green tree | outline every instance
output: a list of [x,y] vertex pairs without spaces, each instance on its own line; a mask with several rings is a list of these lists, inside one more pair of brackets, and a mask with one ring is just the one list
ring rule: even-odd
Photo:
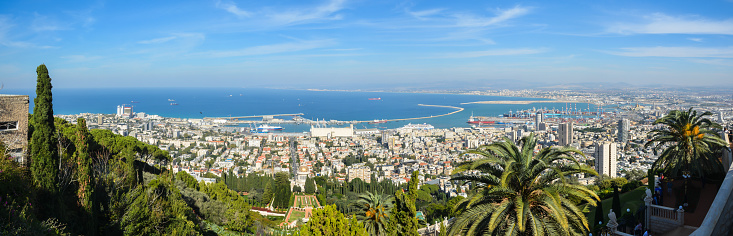
[[354,218],[346,218],[342,213],[338,211],[336,205],[328,205],[321,209],[314,210],[311,217],[307,223],[301,228],[300,233],[303,236],[353,236],[355,235],[364,236],[368,235],[363,225]]
[[311,194],[315,193],[316,187],[314,179],[313,179],[309,177],[306,180],[304,187],[306,193]]
[[93,206],[94,192],[95,187],[94,174],[92,167],[92,159],[89,153],[89,149],[91,137],[88,131],[85,120],[84,118],[77,119],[76,134],[76,140],[75,145],[76,149],[77,179],[78,183],[77,196],[79,202],[82,207],[90,217],[89,224],[90,234],[93,235],[95,231],[91,229],[96,228]]
[[49,76],[48,71],[45,65],[41,64],[37,69],[37,80],[36,97],[34,100],[34,107],[32,119],[33,131],[30,144],[31,164],[31,171],[36,184],[49,191],[54,192],[56,191],[58,167],[58,147],[54,123],[52,101],[52,90],[51,79]]
[[618,216],[621,216],[621,206],[619,193],[618,188],[619,187],[615,185],[614,184],[613,189],[612,209]]
[[371,192],[367,192],[360,195],[358,200],[354,205],[359,213],[356,214],[358,220],[363,223],[369,235],[387,235],[387,228],[389,224],[389,212],[392,206],[392,197],[380,194],[372,194]]
[[567,183],[566,176],[582,173],[598,175],[592,168],[578,163],[571,155],[575,154],[582,155],[580,151],[573,148],[543,148],[535,154],[536,142],[534,134],[521,138],[519,146],[507,138],[500,142],[468,151],[468,153],[481,155],[483,159],[468,162],[460,165],[454,172],[456,176],[451,179],[471,183],[471,195],[456,206],[461,212],[449,228],[450,235],[477,235],[481,234],[506,235],[588,235],[589,225],[582,210],[577,206],[583,201],[595,206],[599,199],[597,195],[583,186]]
[[395,196],[395,203],[392,209],[390,219],[390,233],[394,235],[417,236],[418,234],[418,220],[416,217],[416,209],[415,202],[417,197],[418,171],[413,171],[409,184],[408,192],[406,193],[401,190],[396,191]]
[[681,176],[683,171],[689,171],[691,175],[702,176],[706,174],[716,174],[724,172],[724,168],[719,158],[713,154],[718,149],[727,145],[716,133],[713,129],[719,129],[722,127],[705,117],[713,114],[710,112],[706,112],[699,114],[691,108],[687,111],[673,110],[663,117],[654,122],[655,125],[661,124],[667,127],[658,129],[650,131],[652,138],[644,146],[645,148],[653,147],[654,153],[658,155],[658,150],[663,149],[657,160],[652,164],[652,169],[657,170],[661,170],[665,176],[674,177]]
[[285,172],[279,172],[275,174],[274,194],[275,201],[274,202],[275,207],[282,208],[286,208],[290,206],[288,204],[292,193],[290,188],[290,184],[289,175]]

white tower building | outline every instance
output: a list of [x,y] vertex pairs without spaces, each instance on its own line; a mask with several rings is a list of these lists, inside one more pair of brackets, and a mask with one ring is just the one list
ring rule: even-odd
[[607,175],[613,178],[617,177],[617,150],[616,143],[609,142],[605,143],[600,143],[596,144],[595,151],[595,166],[597,171],[599,175]]

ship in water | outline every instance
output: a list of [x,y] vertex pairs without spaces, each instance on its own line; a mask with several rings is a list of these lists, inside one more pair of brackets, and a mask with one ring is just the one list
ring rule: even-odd
[[131,101],[131,103],[139,103],[139,101]]
[[389,121],[382,119],[383,120],[376,119],[368,123],[373,124],[387,123]]
[[368,100],[381,100],[381,98],[377,97],[379,98],[368,98]]
[[172,102],[176,100],[173,99],[168,99],[168,101]]
[[171,106],[178,105],[180,104],[177,103],[170,103]]
[[482,125],[485,124],[495,124],[495,121],[489,120],[485,120],[480,117],[476,117],[472,115],[468,120],[467,123],[472,124]]
[[282,131],[283,129],[282,127],[276,126],[271,126],[267,124],[262,124],[264,125],[261,125],[256,128],[257,132],[264,133],[266,133],[272,131]]
[[413,124],[409,123],[409,124],[402,127],[402,129],[406,129],[423,130],[430,130],[434,129],[434,126],[425,123],[421,124]]

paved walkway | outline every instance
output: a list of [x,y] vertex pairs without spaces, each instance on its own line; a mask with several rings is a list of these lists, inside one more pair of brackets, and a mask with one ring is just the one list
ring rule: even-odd
[[[688,191],[688,200],[692,194],[699,194],[699,199],[694,211],[685,211],[685,225],[689,226],[698,227],[701,225],[711,205],[714,200],[718,190],[720,187],[720,183],[715,184],[707,183],[703,189],[702,182],[698,180],[693,180],[689,182]],[[662,182],[663,201],[663,205],[669,207],[677,209],[680,205],[677,205],[676,192],[684,192],[684,180],[676,180],[672,182],[673,184],[672,191],[668,191],[667,186],[667,182]],[[679,200],[680,204],[683,200]]]

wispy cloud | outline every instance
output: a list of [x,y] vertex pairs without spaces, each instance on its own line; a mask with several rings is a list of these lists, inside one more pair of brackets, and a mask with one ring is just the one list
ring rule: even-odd
[[225,3],[219,0],[215,1],[215,6],[233,14],[237,16],[238,17],[249,17],[253,14],[249,12],[241,9],[231,2],[227,2]]
[[692,47],[633,47],[631,48],[621,48],[621,51],[609,51],[605,52],[613,55],[633,57],[661,57],[690,58],[733,58],[733,47],[714,48]]
[[696,63],[706,64],[710,65],[727,66],[733,66],[733,60],[725,59],[692,59],[689,61]]
[[502,10],[503,9],[497,9],[497,15],[493,17],[486,17],[478,16],[470,14],[454,14],[457,20],[456,25],[462,27],[484,27],[498,24],[506,21],[512,19],[528,14],[530,12],[530,8],[518,6],[515,6],[514,8]]
[[67,56],[62,56],[61,58],[66,60],[70,62],[84,62],[98,60],[102,58],[101,56],[95,56],[77,55],[69,55]]
[[205,35],[200,33],[174,33],[176,34],[172,34],[172,36],[156,38],[145,40],[138,41],[137,43],[142,44],[156,44],[163,43],[178,39],[190,39],[198,41],[205,39]]
[[462,52],[452,53],[448,53],[437,56],[436,58],[472,58],[492,56],[501,56],[522,55],[537,54],[545,52],[549,50],[542,48],[537,49],[529,48],[519,48],[515,49],[500,49],[477,51]]
[[409,15],[413,17],[421,20],[425,20],[427,19],[426,17],[434,15],[442,12],[445,9],[439,8],[437,9],[433,9],[418,11],[410,11],[406,9],[405,12]]
[[171,36],[169,37],[164,37],[147,40],[138,41],[139,44],[149,44],[162,43],[167,42],[173,40],[177,38],[176,36]]
[[346,0],[329,0],[323,4],[315,6],[291,8],[292,9],[275,9],[269,8],[252,11],[246,11],[239,8],[235,3],[229,2],[223,2],[220,0],[215,1],[215,7],[223,9],[241,18],[247,17],[250,18],[257,18],[276,25],[294,25],[329,20],[339,20],[343,18],[338,12],[345,8]]
[[46,49],[53,48],[52,46],[40,45],[33,43],[25,41],[20,41],[12,39],[11,36],[15,34],[10,34],[11,29],[15,27],[15,26],[9,18],[10,17],[0,15],[0,44],[7,47],[20,48],[29,48]]
[[268,14],[268,15],[274,22],[287,25],[305,23],[323,20],[338,20],[342,19],[342,16],[336,13],[345,8],[345,0],[331,0],[325,4],[313,7],[308,7],[272,13]]
[[660,13],[655,13],[644,17],[644,23],[621,23],[613,25],[607,29],[608,32],[622,34],[712,34],[733,35],[733,19],[721,20],[716,20],[706,19],[699,17],[678,17],[670,16]]
[[687,39],[695,42],[703,42],[703,39],[701,38],[689,38]]
[[69,30],[73,28],[71,26],[56,19],[48,16],[37,14],[39,13],[34,13],[33,19],[29,28],[35,31],[39,32],[44,31],[50,31]]
[[309,41],[294,42],[277,44],[255,46],[236,50],[218,51],[210,51],[197,54],[200,56],[220,58],[221,57],[234,57],[247,56],[264,55],[302,51],[326,47],[334,44],[333,40],[313,40]]

